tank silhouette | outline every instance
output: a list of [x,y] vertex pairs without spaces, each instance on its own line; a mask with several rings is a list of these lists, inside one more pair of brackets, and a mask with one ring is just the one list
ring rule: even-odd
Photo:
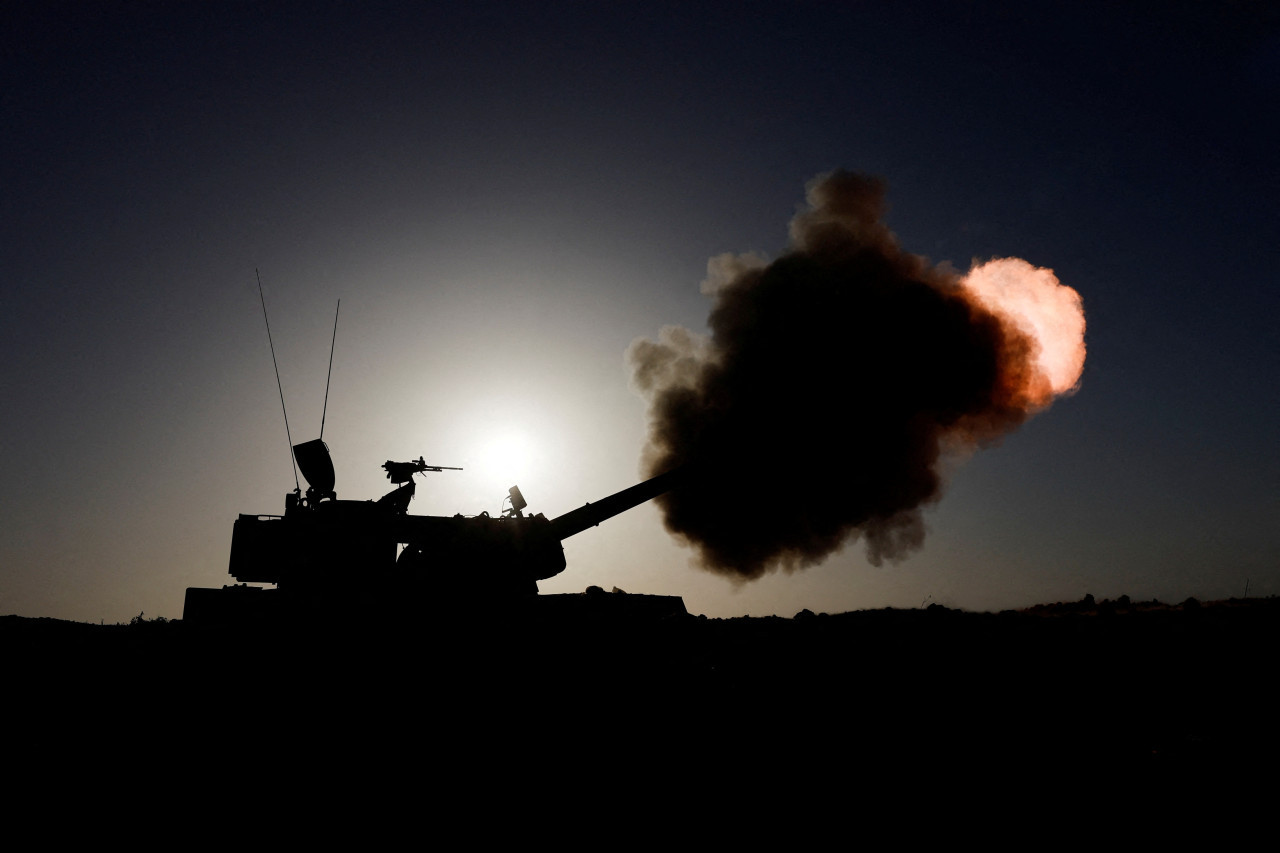
[[[240,515],[234,523],[229,572],[240,584],[186,590],[183,618],[186,622],[261,622],[287,617],[351,617],[370,605],[380,614],[403,615],[427,602],[455,600],[460,593],[476,601],[516,601],[537,596],[537,581],[551,578],[567,568],[561,541],[676,487],[680,475],[674,470],[553,519],[523,513],[527,505],[517,486],[509,490],[510,507],[497,516],[413,516],[408,513],[417,474],[463,469],[427,464],[423,458],[406,462],[387,461],[382,467],[396,488],[375,501],[338,500],[334,487],[337,480],[329,450],[323,439],[340,304],[337,304],[319,439],[291,445],[293,461],[309,485],[304,495],[299,484],[286,496],[284,515]],[[289,425],[261,279],[255,269],[287,436]],[[624,596],[629,599],[652,599],[652,610],[685,612],[683,602],[676,596]],[[274,584],[274,589],[248,584]]]
[[241,514],[234,522],[229,572],[241,584],[275,584],[275,589],[237,585],[214,589],[188,588],[183,619],[189,622],[240,621],[273,617],[283,609],[312,615],[339,614],[357,605],[418,606],[424,601],[457,600],[458,595],[477,601],[513,600],[537,595],[537,583],[566,570],[562,541],[676,487],[680,472],[668,472],[557,517],[523,513],[527,505],[518,487],[509,489],[510,507],[497,516],[416,516],[408,513],[417,474],[460,469],[428,464],[423,458],[406,462],[388,461],[382,466],[396,488],[377,500],[338,500],[334,491],[335,473],[327,445],[318,439],[293,446],[295,460],[308,485],[305,495],[298,489],[286,495],[284,515]]

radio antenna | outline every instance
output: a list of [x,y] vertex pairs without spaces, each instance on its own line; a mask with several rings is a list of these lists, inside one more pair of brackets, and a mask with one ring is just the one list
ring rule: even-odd
[[331,378],[334,348],[336,341],[336,330],[338,322],[338,316],[340,309],[340,300],[339,298],[335,312],[335,321],[333,335],[331,342],[331,350],[328,374],[326,381],[326,391],[324,401],[324,407],[322,411],[322,421],[320,433],[320,438],[322,441],[325,421],[325,417],[327,413],[327,401]]
[[283,394],[281,381],[279,376],[278,365],[271,336],[265,300],[259,270],[255,268],[262,306],[264,313],[264,320],[266,324],[269,338],[269,344],[272,355],[285,422],[287,439],[289,443],[290,455],[295,475],[295,487],[297,492],[301,492],[298,478],[297,463],[293,453],[293,449]]

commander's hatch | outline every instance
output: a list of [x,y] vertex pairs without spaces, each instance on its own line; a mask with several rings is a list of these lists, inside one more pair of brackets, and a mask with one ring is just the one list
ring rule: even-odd
[[308,482],[307,499],[312,505],[322,499],[336,499],[334,488],[336,480],[335,471],[328,447],[321,438],[292,446],[294,457],[302,475]]

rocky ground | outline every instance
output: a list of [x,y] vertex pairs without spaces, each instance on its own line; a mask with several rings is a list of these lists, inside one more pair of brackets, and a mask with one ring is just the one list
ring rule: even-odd
[[662,777],[662,790],[720,802],[778,795],[831,805],[871,778],[894,784],[955,786],[996,773],[1006,786],[1049,780],[1118,786],[1185,786],[1240,773],[1269,773],[1278,752],[1271,681],[1280,628],[1280,599],[1164,603],[1088,600],[1012,612],[975,614],[938,607],[719,620],[680,614],[618,621],[581,611],[572,618],[519,618],[487,611],[415,623],[342,622],[323,625],[203,626],[161,620],[106,626],[0,616],[9,754],[35,768],[86,769],[114,762],[146,762],[185,778],[220,779],[228,798],[258,803],[281,785],[306,785],[324,779],[381,791],[389,767],[542,797],[564,789],[606,798]]

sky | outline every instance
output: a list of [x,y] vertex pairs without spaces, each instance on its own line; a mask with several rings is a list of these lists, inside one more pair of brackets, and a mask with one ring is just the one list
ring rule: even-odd
[[[809,182],[838,168],[880,176],[887,185],[887,223],[905,250],[956,266],[1012,255],[1049,269],[1084,299],[1088,355],[1079,387],[996,444],[949,463],[943,497],[925,510],[925,544],[900,561],[872,565],[856,542],[814,567],[739,582],[699,569],[647,504],[566,541],[567,571],[540,585],[543,592],[579,592],[591,585],[683,597],[689,612],[719,617],[939,605],[993,611],[1092,595],[1173,601],[1280,594],[1280,350],[1275,329],[1280,313],[1280,19],[1267,3],[514,3],[70,3],[6,4],[0,15],[0,612],[93,622],[181,616],[185,588],[225,585],[232,524],[239,513],[280,514],[294,478],[255,272],[260,273],[294,443],[324,435],[334,458],[340,499],[373,499],[391,489],[380,466],[390,458],[464,467],[420,480],[412,514],[497,513],[509,486],[518,483],[532,510],[552,517],[638,482],[648,414],[625,357],[632,343],[672,324],[705,333],[711,300],[700,289],[710,258],[726,253],[782,254]],[[777,448],[741,464],[761,470],[813,457],[814,447]],[[862,365],[849,364],[844,392],[857,412]],[[327,410],[323,407],[335,308],[341,300]]]

